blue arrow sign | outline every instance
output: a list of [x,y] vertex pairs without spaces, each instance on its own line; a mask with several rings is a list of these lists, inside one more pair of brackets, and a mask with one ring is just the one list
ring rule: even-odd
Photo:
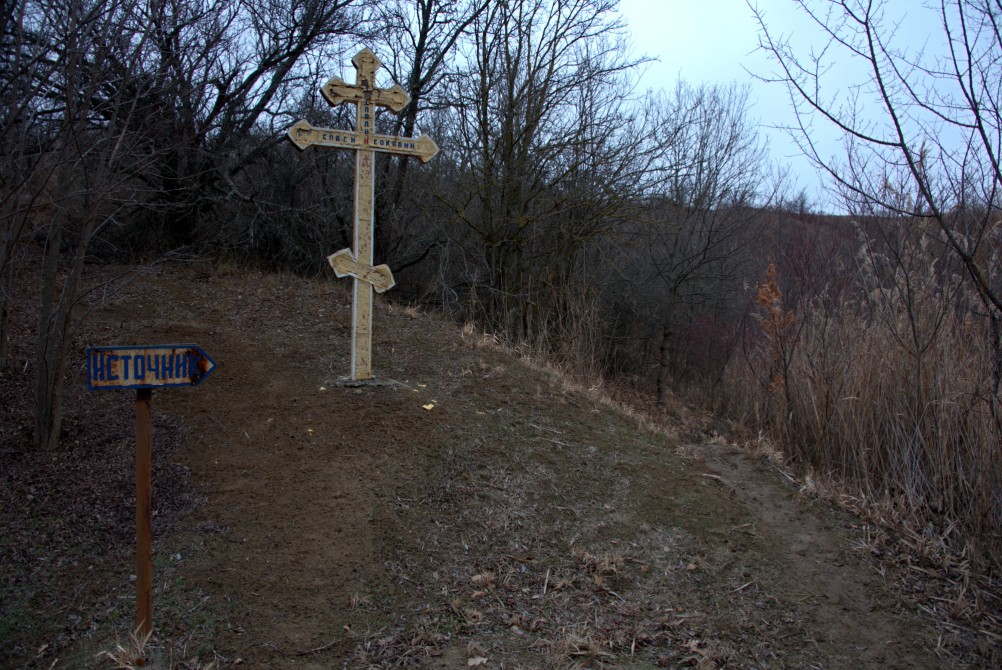
[[217,363],[197,345],[190,344],[91,347],[86,350],[87,362],[87,382],[89,390],[164,388],[191,386],[197,385],[215,369]]

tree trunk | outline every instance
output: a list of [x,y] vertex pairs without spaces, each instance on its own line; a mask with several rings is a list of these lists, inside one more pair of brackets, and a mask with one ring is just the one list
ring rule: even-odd
[[87,249],[95,227],[95,212],[86,208],[76,248],[72,250],[71,263],[65,277],[60,281],[60,266],[63,232],[66,221],[64,213],[58,213],[47,238],[44,261],[37,342],[35,442],[40,449],[54,450],[59,447],[62,416],[62,405],[69,354],[69,347],[73,332],[72,312],[78,299],[80,281]]
[[669,344],[668,344],[671,334],[669,327],[665,326],[662,331],[662,338],[660,348],[660,356],[656,381],[657,401],[658,405],[664,407],[667,402],[667,382],[668,366],[670,361]]
[[9,366],[9,319],[13,301],[14,281],[14,265],[12,260],[9,256],[4,263],[0,264],[4,275],[3,279],[0,283],[0,372],[6,371]]
[[52,391],[58,366],[59,334],[63,330],[57,325],[58,309],[56,298],[60,253],[62,242],[62,216],[61,212],[51,224],[47,236],[43,260],[36,346],[35,430],[35,445],[42,449],[53,449],[58,442],[59,424],[59,412],[55,404]]
[[988,400],[995,430],[996,447],[1002,447],[1002,408],[1000,408],[1000,400],[999,393],[1002,386],[1002,319],[999,312],[988,305],[989,319],[989,329],[992,354],[992,372]]

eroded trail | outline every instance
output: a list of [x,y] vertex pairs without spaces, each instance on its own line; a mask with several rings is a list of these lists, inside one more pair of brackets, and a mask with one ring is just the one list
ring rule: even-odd
[[[898,614],[878,578],[854,560],[846,542],[820,516],[767,471],[724,448],[698,446],[696,458],[678,455],[679,446],[589,393],[512,359],[477,336],[461,336],[449,323],[382,304],[376,314],[375,372],[400,384],[351,389],[330,383],[347,370],[349,298],[340,286],[265,275],[242,277],[192,270],[156,279],[101,317],[114,324],[154,293],[169,309],[121,334],[137,341],[196,341],[216,358],[220,370],[195,394],[167,394],[157,407],[183,418],[191,434],[183,456],[205,501],[171,546],[180,547],[173,590],[198,591],[202,658],[251,668],[407,667],[562,668],[570,666],[744,668],[950,668],[926,649],[935,638],[920,620]],[[193,614],[181,612],[162,625],[166,634],[187,635]]]
[[888,599],[877,576],[859,562],[833,527],[809,501],[799,498],[774,470],[731,447],[716,445],[700,445],[695,448],[711,471],[717,475],[727,494],[749,510],[753,517],[756,531],[781,548],[776,557],[784,562],[785,578],[773,588],[805,603],[808,623],[819,634],[813,641],[817,646],[820,658],[830,659],[824,666],[901,668],[940,668],[945,663],[921,651],[930,642],[918,621]]

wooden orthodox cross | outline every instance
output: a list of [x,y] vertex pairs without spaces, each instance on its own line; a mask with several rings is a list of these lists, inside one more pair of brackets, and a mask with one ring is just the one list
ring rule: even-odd
[[357,381],[372,379],[371,353],[373,290],[382,293],[396,284],[388,265],[373,266],[374,151],[416,157],[423,163],[432,159],[438,151],[437,144],[425,135],[418,139],[374,134],[375,106],[381,106],[399,112],[409,103],[409,96],[398,84],[386,90],[375,87],[375,72],[382,64],[372,51],[365,47],[352,60],[356,73],[355,85],[349,85],[339,78],[333,76],[321,89],[324,98],[333,106],[343,103],[351,103],[357,106],[355,131],[315,128],[303,120],[297,121],[288,131],[289,138],[301,151],[312,145],[356,150],[354,248],[341,250],[326,258],[338,277],[352,276],[354,280],[351,379]]

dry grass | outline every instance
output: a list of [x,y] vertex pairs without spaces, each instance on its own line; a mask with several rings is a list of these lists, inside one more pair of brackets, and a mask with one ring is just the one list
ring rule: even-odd
[[96,660],[105,660],[111,663],[116,670],[134,670],[148,666],[148,652],[147,647],[153,631],[142,633],[138,627],[130,635],[124,647],[121,642],[117,642],[113,650],[99,652],[96,656]]
[[[734,364],[727,371],[721,403],[753,433],[741,440],[749,452],[766,458],[805,494],[831,501],[862,519],[857,547],[883,575],[894,567],[905,602],[937,621],[942,631],[938,643],[944,650],[973,649],[990,658],[1002,638],[1001,588],[993,576],[1001,550],[1000,489],[1002,470],[989,445],[1000,443],[982,392],[992,369],[983,325],[972,319],[950,322],[947,295],[957,287],[944,286],[934,268],[927,268],[923,292],[913,297],[911,319],[901,317],[900,294],[878,292],[864,303],[840,305],[838,312],[821,312],[821,301],[790,317],[782,310],[779,327],[807,322],[789,356],[789,374],[777,384],[754,369]],[[609,383],[588,375],[593,366],[567,365],[569,359],[552,356],[549,343],[510,343],[469,323],[462,330],[469,347],[505,351],[559,382],[565,392],[582,392],[636,419],[643,430],[656,431],[688,443],[717,443],[735,437],[723,423],[672,396],[664,408],[653,403],[648,392],[628,383]],[[601,663],[602,653],[623,653],[639,643],[572,627],[545,638],[549,658]],[[604,580],[616,574],[616,557],[574,552],[573,559],[583,575],[549,574],[544,588],[553,593],[583,586],[608,594]],[[715,667],[723,657],[716,644],[699,640],[687,660],[698,667]],[[901,340],[912,330],[923,339],[919,358]],[[767,342],[756,361],[767,369],[773,352]],[[783,384],[789,384],[792,404],[786,405]]]
[[160,645],[154,644],[152,638],[152,632],[142,633],[138,628],[131,632],[127,640],[124,644],[120,641],[116,642],[113,649],[101,651],[94,656],[94,660],[100,663],[99,667],[106,667],[115,670],[139,670],[149,668],[161,668],[165,670],[214,670],[217,666],[215,661],[204,665],[192,660],[184,660],[182,652],[182,660],[173,659],[174,649],[169,653],[170,657],[165,661],[158,660],[164,655]]
[[[382,494],[388,502],[369,523],[381,530],[384,580],[359,583],[330,602],[349,611],[348,625],[328,627],[311,642],[289,646],[265,631],[223,647],[215,637],[215,658],[220,665],[268,667],[260,658],[277,659],[270,667],[300,667],[310,660],[317,666],[338,655],[340,667],[486,667],[530,668],[631,667],[809,667],[803,642],[809,634],[802,600],[787,598],[775,557],[783,543],[765,543],[745,531],[752,519],[724,496],[719,481],[688,472],[670,452],[676,447],[593,400],[604,389],[572,380],[551,385],[555,368],[538,365],[549,374],[527,374],[518,363],[482,351],[445,372],[443,380],[466,379],[472,388],[458,392],[434,414],[457,413],[441,448],[427,453],[429,476],[396,479]],[[695,438],[712,441],[715,422],[677,405],[656,415],[647,425],[668,425]],[[243,636],[247,629],[225,608],[206,626]],[[109,664],[132,662],[139,656],[123,643],[100,660]],[[500,345],[471,331],[465,345],[484,349]],[[161,659],[170,656],[170,643],[154,639],[151,646]],[[165,661],[177,670],[194,670],[194,661]],[[241,582],[234,591],[248,597]]]
[[997,643],[1002,629],[999,576],[1002,564],[1002,427],[997,419],[1002,402],[994,388],[995,356],[988,318],[978,315],[976,297],[965,287],[962,276],[948,272],[923,243],[902,243],[893,260],[871,241],[861,237],[855,300],[827,301],[823,295],[789,310],[775,286],[762,310],[762,340],[750,359],[731,362],[725,377],[724,402],[731,414],[767,436],[797,469],[808,490],[841,503],[868,521],[870,551],[907,567],[915,575],[934,578],[938,586],[914,598],[946,625]]

